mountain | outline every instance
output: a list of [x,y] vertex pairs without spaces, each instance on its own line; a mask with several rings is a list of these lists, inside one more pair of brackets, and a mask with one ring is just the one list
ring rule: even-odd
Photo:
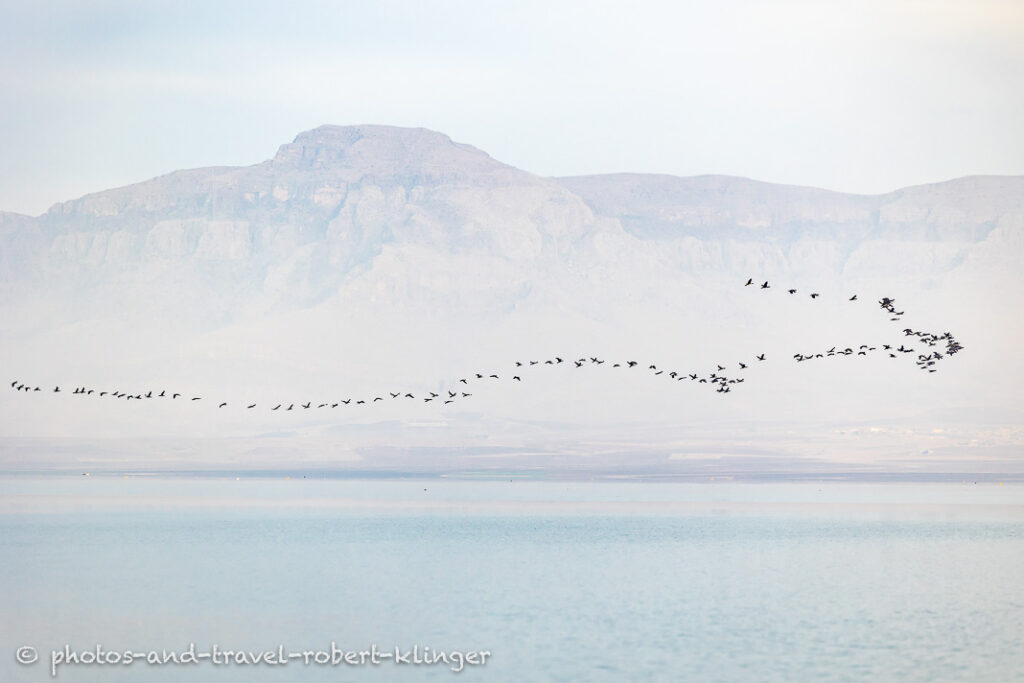
[[[757,453],[775,463],[892,463],[924,450],[960,447],[958,458],[1015,463],[1022,446],[1019,340],[1024,258],[1024,177],[969,177],[870,197],[721,176],[684,177],[634,174],[542,179],[433,131],[376,126],[321,126],[282,146],[273,158],[254,166],[193,169],[60,203],[39,217],[0,213],[0,309],[8,323],[0,332],[0,345],[11,380],[136,391],[175,386],[218,404],[113,403],[5,392],[0,398],[8,463],[47,462],[32,439],[97,439],[100,459],[117,439],[224,439],[217,454],[197,448],[192,464],[235,463],[243,452],[264,466],[305,460],[333,463],[342,451],[365,467],[530,467],[603,468],[660,472]],[[902,342],[907,324],[918,330],[953,331],[966,350],[927,374],[900,358],[795,364],[793,354],[849,344]],[[746,359],[751,375],[727,397],[686,383],[665,383],[646,369],[617,377],[606,367],[538,367],[513,383],[514,362],[555,357],[637,359],[701,374]],[[285,420],[261,410],[269,402],[328,402],[362,395],[389,399],[361,412],[310,408]],[[500,375],[443,410],[418,398],[468,386],[459,378]],[[875,301],[892,295],[907,315],[894,324]],[[769,290],[742,287],[749,277],[773,282]],[[419,397],[404,403],[389,398],[399,388]],[[764,352],[772,363],[750,362]]]

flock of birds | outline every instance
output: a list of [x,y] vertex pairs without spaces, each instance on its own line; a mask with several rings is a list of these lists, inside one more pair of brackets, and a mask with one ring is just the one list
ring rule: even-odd
[[[377,395],[358,398],[353,397],[316,403],[312,401],[277,402],[273,405],[243,404],[246,410],[266,409],[272,412],[317,409],[336,409],[351,406],[369,405],[389,401],[420,401],[445,406],[473,397],[469,389],[478,384],[497,381],[522,382],[527,370],[535,366],[573,366],[578,369],[587,366],[606,366],[627,371],[640,368],[655,376],[664,376],[667,380],[705,385],[720,394],[727,394],[746,380],[741,373],[751,365],[766,361],[766,353],[761,353],[743,361],[735,361],[727,366],[716,363],[713,371],[700,372],[678,371],[630,359],[614,361],[597,357],[582,357],[568,360],[559,356],[541,360],[515,361],[510,373],[476,372],[457,379],[440,392],[414,393],[406,390],[390,391]],[[916,353],[916,365],[922,370],[934,374],[938,363],[964,349],[950,332],[935,333],[903,328],[902,333],[909,338],[896,349],[892,344],[871,345],[863,344],[856,348],[835,346],[825,351],[793,354],[797,362],[841,356],[866,356],[880,352],[894,359]],[[68,390],[56,385],[50,393],[67,393],[76,396],[138,401],[161,399],[195,402],[207,400],[204,396],[189,395],[164,389],[154,394],[154,390],[140,391],[103,390],[82,386]],[[892,322],[900,322],[905,311],[897,311],[894,298],[884,297],[877,302]],[[10,385],[14,391],[32,393],[45,391],[40,387],[14,379]],[[229,406],[227,401],[213,401],[220,410]],[[766,281],[759,285],[760,290],[772,289],[770,283]],[[810,292],[810,299],[819,299],[819,292]],[[856,293],[847,299],[854,303],[859,300]],[[797,289],[789,288],[787,294],[796,295]],[[744,286],[756,285],[751,277]]]

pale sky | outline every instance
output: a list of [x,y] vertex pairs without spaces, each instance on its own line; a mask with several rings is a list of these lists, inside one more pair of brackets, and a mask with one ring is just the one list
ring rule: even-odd
[[28,1],[0,0],[0,209],[38,215],[55,202],[181,169],[210,165],[246,165],[264,160],[298,133],[322,124],[374,123],[431,128],[486,151],[500,160],[543,176],[638,171],[689,175],[719,173],[868,194],[971,174],[1024,174],[1024,3],[1019,0],[838,0],[623,2],[437,2],[265,2],[254,0],[220,2]]

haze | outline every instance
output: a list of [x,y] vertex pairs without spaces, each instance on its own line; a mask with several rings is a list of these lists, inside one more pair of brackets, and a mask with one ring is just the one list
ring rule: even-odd
[[1021,174],[1024,165],[1024,6],[1014,0],[966,2],[875,2],[561,3],[522,2],[502,8],[467,2],[281,3],[66,2],[2,3],[0,11],[0,210],[38,215],[54,203],[187,167],[259,162],[282,141],[323,123],[424,126],[470,142],[512,165],[546,177],[631,171],[690,175],[718,173],[860,193],[881,193],[900,187],[975,174]]

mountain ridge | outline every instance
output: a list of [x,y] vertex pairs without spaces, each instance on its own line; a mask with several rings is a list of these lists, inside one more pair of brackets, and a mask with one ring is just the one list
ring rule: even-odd
[[471,158],[493,163],[496,168],[519,171],[539,179],[571,184],[594,179],[618,180],[627,179],[669,180],[688,185],[706,184],[710,181],[718,181],[737,186],[753,186],[800,192],[810,191],[826,196],[838,197],[879,198],[907,192],[941,188],[961,188],[984,182],[1017,184],[1024,188],[1024,176],[1000,175],[968,175],[937,182],[899,187],[884,193],[868,194],[852,193],[806,185],[793,185],[732,175],[706,174],[691,176],[619,172],[565,176],[542,176],[497,161],[484,151],[468,144],[455,142],[449,136],[431,129],[376,125],[345,126],[325,124],[296,135],[292,142],[281,145],[274,156],[262,162],[247,166],[214,166],[175,170],[152,178],[58,202],[35,218],[67,212],[70,205],[162,181],[208,177],[289,164],[295,165],[304,159],[307,169],[313,166],[311,156],[303,157],[303,149],[335,152],[348,150],[363,140],[391,137],[399,149],[421,152],[425,149],[438,149],[438,143],[443,143]]
[[[497,430],[508,437],[553,425],[614,423],[628,441],[629,424],[714,419],[791,422],[797,413],[824,424],[840,413],[866,421],[1002,416],[1024,402],[1014,345],[1022,326],[1005,312],[1023,305],[1019,282],[1024,260],[1024,176],[970,177],[878,195],[855,195],[725,176],[621,174],[549,178],[522,171],[432,130],[326,126],[301,133],[258,165],[184,170],[73,200],[39,217],[0,215],[0,313],[10,322],[0,330],[0,350],[17,377],[41,377],[40,382],[157,386],[180,382],[196,391],[329,396],[332,386],[351,392],[403,387],[441,392],[439,381],[526,357],[544,358],[551,353],[648,358],[693,372],[741,358],[763,375],[721,402],[685,383],[655,389],[634,373],[612,391],[599,373],[571,375],[573,383],[517,383],[444,420],[463,442],[488,443]],[[869,373],[852,362],[793,366],[792,355],[840,344],[901,343],[899,331],[874,303],[893,295],[923,329],[953,330],[968,348],[926,381],[912,367],[886,371],[880,360]],[[119,412],[111,428],[101,408],[79,414],[71,406],[56,419],[4,394],[0,436],[58,430],[70,436],[106,432],[179,435],[197,427],[183,416],[170,427],[157,412]],[[202,419],[206,434],[278,432],[276,422],[220,424],[215,413]],[[388,438],[416,439],[402,429],[425,420],[411,405],[388,415]],[[340,417],[342,431],[373,418]],[[742,286],[749,278],[772,282],[770,290]],[[321,416],[296,430],[328,428]],[[753,360],[766,351],[774,366]]]

